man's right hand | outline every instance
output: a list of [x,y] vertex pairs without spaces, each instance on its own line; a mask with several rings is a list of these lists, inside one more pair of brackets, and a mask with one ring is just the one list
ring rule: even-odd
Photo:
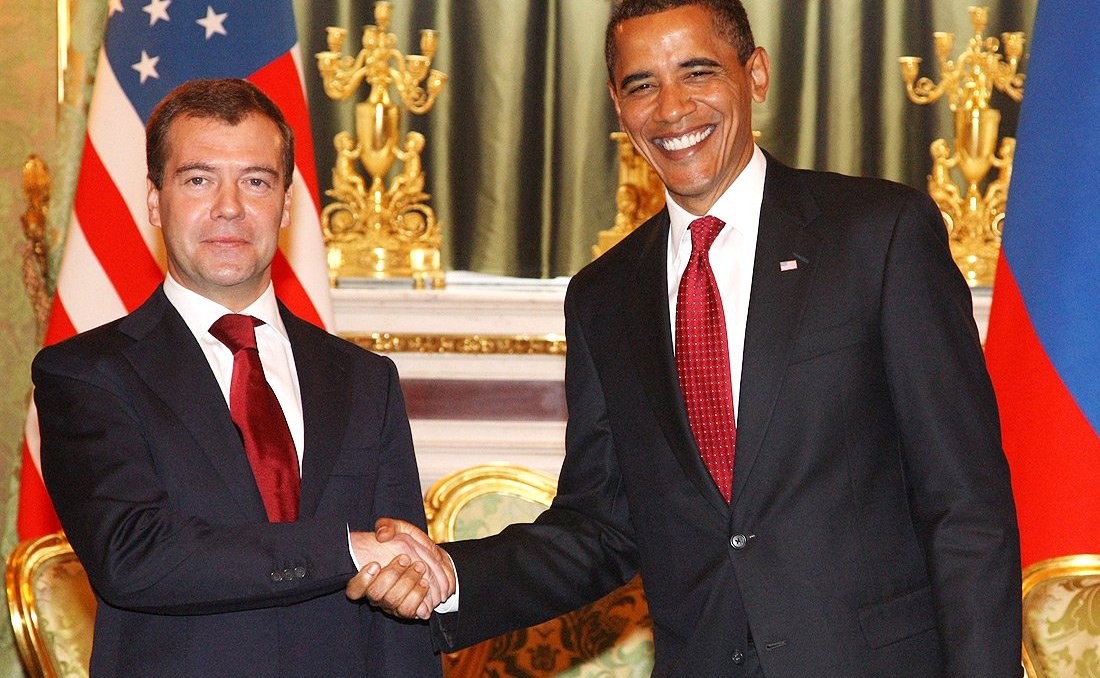
[[456,588],[456,575],[449,556],[422,531],[408,522],[390,518],[381,518],[376,522],[376,533],[353,533],[353,548],[356,548],[356,535],[370,536],[366,544],[373,549],[392,549],[398,554],[384,569],[377,566],[386,560],[375,557],[362,557],[360,551],[355,552],[362,562],[369,562],[349,582],[346,588],[347,597],[354,599],[366,598],[373,604],[391,613],[402,617],[427,619],[434,608],[453,594]]

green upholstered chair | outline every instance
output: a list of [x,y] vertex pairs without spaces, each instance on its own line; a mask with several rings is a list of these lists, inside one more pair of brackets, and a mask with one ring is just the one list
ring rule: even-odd
[[[467,649],[444,656],[444,673],[447,678],[494,676],[554,676],[574,678],[640,678],[650,676],[653,666],[652,624],[640,580],[636,578],[595,603],[542,624],[503,635]],[[529,522],[551,504],[557,484],[553,477],[520,467],[504,464],[488,464],[460,471],[439,480],[428,492],[425,503],[431,537],[438,542],[490,536],[512,523]]]
[[1100,555],[1084,554],[1052,558],[1029,566],[1023,573],[1023,662],[1029,678],[1100,678]]
[[8,606],[18,652],[28,675],[32,678],[64,678],[87,677],[92,645],[96,601],[85,572],[63,533],[57,533],[21,542],[8,558],[5,576]]

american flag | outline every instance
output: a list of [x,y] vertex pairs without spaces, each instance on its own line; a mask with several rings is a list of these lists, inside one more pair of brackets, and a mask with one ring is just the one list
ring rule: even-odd
[[[176,86],[196,77],[239,77],[249,79],[275,101],[296,133],[296,167],[292,190],[292,227],[284,231],[272,270],[278,297],[296,314],[325,328],[332,328],[331,302],[318,212],[318,189],[301,60],[291,0],[110,0],[104,47],[100,51],[72,214],[45,341],[49,345],[127,314],[141,304],[164,278],[165,254],[158,230],[149,225],[147,217],[144,142],[144,126],[155,104]],[[21,540],[61,529],[39,475],[37,418],[32,403],[26,426],[17,528]]]

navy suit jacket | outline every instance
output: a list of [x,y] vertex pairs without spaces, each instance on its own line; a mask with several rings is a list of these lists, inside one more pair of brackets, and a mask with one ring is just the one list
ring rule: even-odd
[[732,505],[726,505],[699,456],[689,425],[675,367],[666,280],[668,214],[660,213],[575,276],[566,297],[568,427],[565,459],[554,504],[532,525],[512,526],[494,538],[446,545],[457,567],[461,595],[459,612],[432,620],[438,644],[448,650],[579,607],[640,571],[654,624],[656,675],[736,676],[750,636],[768,678],[809,676],[1020,676],[1020,571],[1015,514],[994,399],[972,315],[971,295],[951,258],[940,213],[928,197],[896,183],[787,168],[769,156],[751,289],[739,402]]
[[226,402],[198,343],[160,288],[142,306],[124,318],[40,351],[32,368],[42,440],[43,477],[67,535],[87,571],[98,601],[92,660],[92,676],[432,676],[441,673],[425,624],[397,621],[364,604],[348,601],[342,589],[354,572],[346,530],[371,530],[377,516],[399,516],[423,526],[425,521],[409,426],[394,363],[337,338],[279,308],[291,343],[301,388],[305,429],[299,521],[270,525]]

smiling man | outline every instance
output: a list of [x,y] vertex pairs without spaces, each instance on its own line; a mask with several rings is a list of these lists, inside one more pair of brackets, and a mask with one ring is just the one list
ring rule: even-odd
[[[789,168],[761,150],[751,139],[751,106],[767,96],[771,66],[765,49],[755,46],[744,8],[735,0],[622,0],[612,12],[606,40],[609,87],[623,129],[665,182],[666,208],[574,277],[566,297],[568,432],[555,503],[532,524],[512,526],[496,537],[444,545],[457,569],[459,590],[432,619],[437,641],[448,650],[556,615],[595,599],[640,571],[654,624],[656,676],[1016,677],[1020,675],[1020,570],[1015,515],[995,404],[972,315],[970,294],[949,253],[940,213],[928,196],[894,183]],[[357,576],[348,592],[394,603],[408,590],[390,573]],[[394,520],[378,534],[429,545],[418,531]]]
[[394,363],[343,341],[294,316],[275,299],[270,273],[280,231],[288,226],[294,156],[292,133],[278,108],[254,86],[244,80],[200,80],[177,87],[155,110],[147,126],[148,220],[163,233],[169,272],[162,286],[131,315],[42,350],[32,364],[45,483],[66,532],[98,597],[90,674],[97,676],[439,676],[426,625],[394,620],[373,607],[347,600],[343,588],[359,565],[400,558],[415,589],[425,591],[423,553],[376,541],[369,531],[377,516],[394,514],[423,527],[424,512],[408,423]]

